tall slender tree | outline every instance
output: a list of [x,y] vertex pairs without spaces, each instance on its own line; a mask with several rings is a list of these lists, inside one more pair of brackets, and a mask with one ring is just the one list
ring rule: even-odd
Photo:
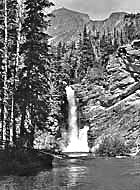
[[12,88],[11,105],[11,120],[12,134],[12,140],[15,145],[16,145],[16,136],[17,138],[16,130],[17,132],[16,125],[17,108],[16,103],[16,90],[17,84],[19,80],[18,79],[18,73],[20,57],[19,53],[20,49],[21,37],[21,24],[22,13],[21,15],[22,9],[22,1],[13,0],[13,3],[11,0],[9,9],[13,10],[11,18],[13,24],[14,21],[13,27],[10,29],[13,31],[9,33],[11,33],[13,38],[12,47],[13,47],[11,52],[12,58],[13,56],[12,69],[13,67],[12,74]]
[[30,0],[26,0],[24,6],[25,4],[25,12],[26,18],[25,16],[24,22],[22,26],[22,34],[25,39],[21,47],[21,54],[23,58],[24,65],[20,72],[19,78],[20,82],[18,88],[18,97],[20,106],[21,118],[20,133],[20,137],[24,137],[28,131],[29,135],[30,146],[33,147],[34,134],[37,129],[41,129],[45,126],[46,122],[48,106],[48,101],[47,103],[48,98],[49,88],[49,72],[50,60],[48,40],[49,36],[46,32],[49,22],[49,14],[46,14],[46,9],[54,4],[46,0],[36,0],[34,1]]
[[4,0],[4,60],[3,58],[4,66],[4,88],[3,86],[4,90],[3,97],[4,108],[3,112],[4,110],[4,122],[5,136],[6,144],[8,144],[10,139],[9,140],[10,136],[9,131],[9,126],[7,125],[8,117],[8,107],[7,109],[8,103],[8,83],[7,79],[8,69],[8,13],[7,4],[7,0]]
[[3,60],[4,48],[4,3],[2,0],[0,3],[0,113],[1,111],[0,118],[1,125],[0,132],[0,139],[1,143],[3,142],[3,138],[4,126],[4,101],[3,103],[4,95],[4,79],[3,81],[4,77],[4,64]]
[[1,28],[0,32],[1,44],[0,48],[1,50],[1,140],[5,139],[7,144],[7,146],[10,141],[10,123],[11,115],[10,117],[11,111],[11,100],[12,84],[13,80],[12,79],[13,67],[15,63],[15,53],[16,45],[15,47],[16,41],[16,29],[17,25],[16,20],[16,9],[17,1],[15,0],[4,0],[6,1],[1,1],[0,8],[1,12],[0,13],[1,18],[0,23]]
[[82,38],[82,42],[80,46],[79,45],[80,51],[80,55],[79,53],[80,59],[80,67],[77,69],[79,69],[78,74],[79,72],[79,78],[80,80],[85,77],[86,73],[87,73],[88,67],[92,67],[94,63],[95,56],[90,37],[90,32],[87,32],[87,28],[85,24]]

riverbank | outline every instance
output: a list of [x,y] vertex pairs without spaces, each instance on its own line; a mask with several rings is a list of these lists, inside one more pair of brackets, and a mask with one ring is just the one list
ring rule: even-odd
[[13,149],[9,149],[7,150],[0,150],[0,174],[1,176],[6,175],[33,175],[39,171],[43,169],[47,169],[52,168],[53,155],[48,154],[44,154],[40,153],[40,151],[34,149],[30,150],[26,150],[22,149],[18,150]]

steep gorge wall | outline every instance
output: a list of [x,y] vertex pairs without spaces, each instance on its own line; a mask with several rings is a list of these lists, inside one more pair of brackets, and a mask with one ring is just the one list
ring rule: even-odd
[[140,63],[138,64],[138,59],[136,62],[135,55],[135,50],[131,48],[131,54],[133,51],[134,62],[130,61],[132,55],[128,53],[123,55],[123,59],[120,57],[116,57],[116,55],[110,56],[110,59],[107,65],[104,73],[102,73],[103,77],[101,75],[88,77],[88,79],[81,84],[75,85],[75,88],[79,102],[81,114],[81,120],[84,121],[84,125],[89,125],[90,129],[90,140],[94,147],[99,144],[105,136],[109,136],[113,137],[117,136],[119,138],[123,138],[126,143],[134,143],[134,145],[139,142],[140,128],[140,82],[133,77],[132,72],[135,73],[133,69],[135,65],[138,65],[140,68]]

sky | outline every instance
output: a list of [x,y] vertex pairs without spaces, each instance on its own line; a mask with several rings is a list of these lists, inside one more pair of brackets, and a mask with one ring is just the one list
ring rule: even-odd
[[70,9],[78,11],[85,13],[88,13],[91,19],[95,20],[96,19],[102,19],[107,18],[110,14],[110,13],[118,11],[132,12],[137,13],[135,12],[140,12],[140,0],[50,0],[55,3],[55,9],[58,8],[64,7]]

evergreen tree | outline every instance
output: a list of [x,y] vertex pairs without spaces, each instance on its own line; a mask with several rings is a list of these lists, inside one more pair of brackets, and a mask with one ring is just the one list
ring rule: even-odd
[[94,54],[90,38],[90,31],[88,34],[87,29],[86,25],[85,24],[83,35],[82,50],[82,60],[85,66],[85,70],[88,66],[92,66],[93,64],[94,58]]
[[66,45],[67,44],[63,43],[62,48],[62,56],[64,56],[67,51],[66,49]]
[[135,16],[137,15],[133,14],[129,14],[131,15],[126,15],[124,18],[125,23],[124,30],[125,35],[126,39],[127,44],[128,43],[135,39],[136,37],[136,32],[137,34],[135,22],[136,22],[136,17]]
[[62,69],[62,66],[58,64],[59,63],[55,60],[54,59],[51,65],[51,70],[50,85],[50,89],[49,94],[50,92],[49,105],[49,114],[47,120],[48,128],[50,132],[50,134],[54,135],[56,138],[59,132],[60,128],[62,128],[63,124],[62,119],[63,121],[63,116],[61,110],[61,105],[63,98],[63,97],[65,93],[65,88],[66,84],[64,76],[65,74]]
[[[8,37],[8,68],[7,72],[8,94],[8,111],[7,128],[9,130],[7,138],[8,138],[9,135],[9,139],[11,137],[13,138],[8,140],[13,140],[13,143],[16,144],[16,122],[15,124],[16,116],[15,95],[16,90],[16,86],[15,82],[17,79],[18,61],[17,56],[18,42],[18,30],[20,26],[19,25],[19,5],[17,0],[8,0],[7,3],[8,15],[7,13],[8,23],[7,35]],[[10,132],[11,130],[11,134]]]
[[0,112],[1,112],[0,117],[1,124],[0,135],[0,141],[2,144],[3,140],[4,124],[4,100],[3,102],[4,96],[4,77],[3,79],[4,75],[4,65],[3,61],[4,47],[4,3],[2,0],[0,3],[0,109],[1,107]]
[[24,41],[21,48],[21,53],[23,60],[24,65],[20,72],[19,77],[20,82],[18,86],[18,90],[17,94],[18,98],[18,102],[20,106],[21,117],[20,132],[20,138],[24,137],[28,131],[29,135],[29,146],[33,147],[34,135],[37,129],[43,130],[46,125],[47,116],[48,110],[48,104],[49,82],[49,73],[50,59],[48,41],[49,36],[46,32],[49,22],[48,20],[49,14],[45,14],[44,8],[48,8],[54,4],[50,2],[45,0],[38,0],[34,1],[30,0],[26,0],[24,6],[25,13],[26,17],[25,16],[24,22],[22,26],[22,34],[25,40]]
[[3,114],[3,127],[5,131],[5,133],[6,147],[7,147],[10,140],[10,130],[8,125],[9,115],[8,108],[9,110],[8,105],[8,15],[7,0],[4,0],[4,53],[3,58],[4,56],[3,60],[4,66],[3,78],[4,82],[3,89],[3,107],[4,105]]
[[123,35],[123,31],[121,29],[120,38],[120,45],[122,46],[124,44]]
[[81,52],[80,55],[80,65],[78,73],[79,71],[79,78],[81,79],[85,76],[88,69],[88,67],[92,67],[93,65],[94,60],[95,58],[94,51],[92,45],[92,43],[90,37],[90,33],[87,32],[87,28],[85,24],[82,38],[82,45],[83,46],[79,47]]
[[61,60],[62,54],[62,44],[63,43],[59,42],[57,48],[57,59],[58,61]]
[[79,39],[77,45],[77,52],[76,59],[77,57],[76,61],[75,76],[75,81],[80,82],[80,79],[79,81],[80,77],[79,78],[80,75],[79,74],[81,65],[81,61],[82,49],[82,36],[80,32],[79,37]]
[[11,139],[12,133],[10,135],[11,127],[13,127],[13,123],[12,121],[14,117],[15,114],[13,113],[14,111],[14,94],[15,78],[17,66],[16,67],[17,44],[18,43],[17,36],[17,29],[19,26],[17,21],[18,9],[18,4],[17,0],[6,0],[2,2],[1,3],[1,10],[4,14],[3,13],[3,18],[1,23],[2,24],[0,25],[5,27],[1,27],[1,41],[3,44],[3,46],[1,46],[1,50],[2,54],[1,61],[3,62],[1,72],[2,81],[1,100],[1,122],[2,130],[5,133],[1,132],[1,139],[3,139],[3,136],[6,141],[6,147],[8,147],[8,145]]
[[108,55],[113,53],[114,51],[114,47],[112,43],[112,39],[113,39],[111,32],[108,30],[106,33],[104,30],[104,34],[101,36],[100,41],[100,51],[102,55],[107,54]]
[[17,85],[19,82],[18,74],[20,62],[20,55],[19,55],[21,40],[21,27],[22,21],[21,23],[22,17],[22,9],[23,1],[20,1],[14,0],[10,2],[9,7],[12,11],[12,16],[9,15],[10,19],[11,17],[11,23],[13,20],[14,24],[11,26],[13,26],[9,32],[11,35],[13,40],[12,42],[11,55],[12,63],[11,67],[12,75],[11,77],[12,81],[11,88],[12,92],[11,103],[11,119],[12,135],[13,144],[16,145],[17,135],[17,126],[16,119],[17,119],[19,114],[18,111],[18,106],[16,100],[16,95]]
[[115,27],[114,29],[113,36],[113,40],[112,44],[114,47],[114,51],[117,50],[117,49],[119,45],[117,34],[117,31]]
[[17,21],[16,23],[17,13],[17,1],[15,0],[4,0],[6,1],[1,1],[0,6],[0,16],[1,18],[0,23],[1,29],[0,33],[1,43],[0,47],[1,51],[1,80],[1,94],[0,92],[1,98],[1,127],[2,125],[1,134],[1,140],[3,140],[3,136],[6,141],[6,145],[7,147],[10,141],[10,124],[12,104],[12,100],[11,98],[13,90],[13,80],[12,76],[14,73],[15,62],[16,46],[17,37],[16,35]]

